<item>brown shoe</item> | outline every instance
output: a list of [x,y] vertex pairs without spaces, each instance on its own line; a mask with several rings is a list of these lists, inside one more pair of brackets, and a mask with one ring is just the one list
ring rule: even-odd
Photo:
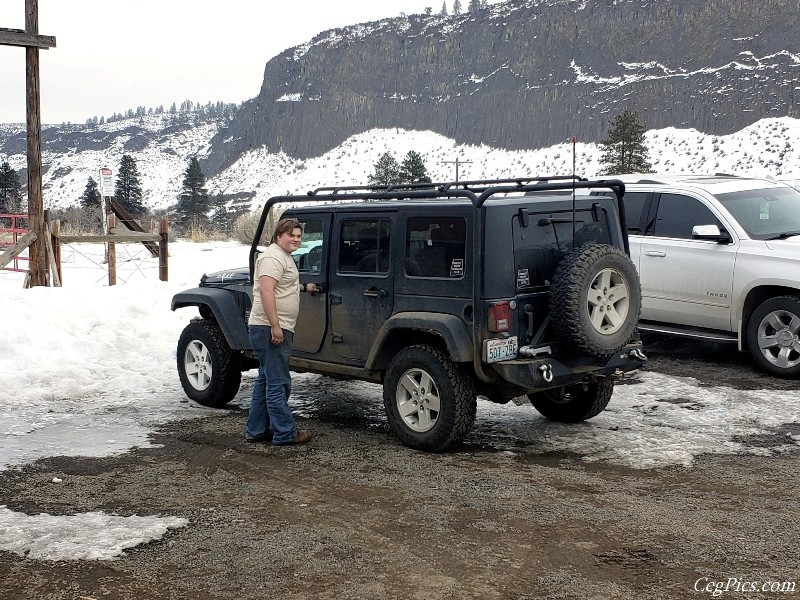
[[295,438],[290,442],[286,445],[298,445],[306,443],[310,441],[313,435],[307,430],[298,430]]

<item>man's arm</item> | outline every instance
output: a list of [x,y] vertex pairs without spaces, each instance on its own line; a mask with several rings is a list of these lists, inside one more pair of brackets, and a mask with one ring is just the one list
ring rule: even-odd
[[275,344],[279,344],[283,342],[283,331],[280,325],[277,312],[277,306],[275,294],[275,288],[277,284],[277,280],[267,275],[264,275],[259,278],[259,292],[262,306],[269,322],[271,327],[271,341]]

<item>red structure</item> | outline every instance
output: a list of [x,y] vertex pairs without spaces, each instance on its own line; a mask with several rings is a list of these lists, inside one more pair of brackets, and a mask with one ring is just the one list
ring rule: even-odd
[[[21,237],[27,233],[28,215],[16,214],[0,214],[0,255],[8,248],[16,245]],[[29,255],[14,257],[9,265],[1,269],[20,272],[27,272],[29,269],[28,265],[30,260]],[[20,267],[20,261],[24,261],[24,267]]]

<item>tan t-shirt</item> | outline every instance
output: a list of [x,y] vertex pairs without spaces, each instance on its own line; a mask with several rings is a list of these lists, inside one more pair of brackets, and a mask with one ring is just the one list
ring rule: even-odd
[[253,305],[248,321],[249,325],[258,325],[271,326],[262,306],[260,294],[260,285],[261,277],[268,276],[277,281],[275,288],[276,303],[279,323],[281,328],[294,332],[299,309],[299,297],[300,291],[299,274],[291,255],[281,248],[277,243],[272,243],[257,259],[254,276],[253,295]]

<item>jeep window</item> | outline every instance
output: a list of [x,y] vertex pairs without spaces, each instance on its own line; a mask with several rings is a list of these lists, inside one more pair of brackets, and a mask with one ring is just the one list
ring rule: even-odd
[[389,264],[390,221],[385,219],[359,220],[346,220],[341,223],[341,230],[338,261],[340,273],[353,273],[388,274]]
[[324,241],[323,236],[323,219],[314,219],[312,220],[302,220],[301,225],[303,229],[303,235],[300,247],[291,254],[300,272],[319,272],[321,269]]
[[753,239],[764,239],[775,238],[785,234],[800,232],[800,192],[792,188],[768,188],[754,190],[717,194],[717,198]]
[[696,199],[691,197],[678,194],[661,194],[658,203],[657,213],[652,236],[685,239],[692,239],[692,230],[695,225],[716,225],[722,229],[724,228],[722,224],[709,208]]
[[466,219],[457,217],[410,217],[407,222],[405,248],[405,273],[410,276],[418,276],[436,278],[460,279],[464,277],[466,237]]
[[[580,210],[576,213],[574,225],[571,211],[538,214],[529,218],[527,228],[518,216],[513,219],[513,236],[515,271],[518,290],[548,285],[561,259],[573,248],[592,243],[612,245],[607,211]],[[575,236],[573,244],[573,227],[575,232]],[[600,216],[597,221],[594,216]]]

